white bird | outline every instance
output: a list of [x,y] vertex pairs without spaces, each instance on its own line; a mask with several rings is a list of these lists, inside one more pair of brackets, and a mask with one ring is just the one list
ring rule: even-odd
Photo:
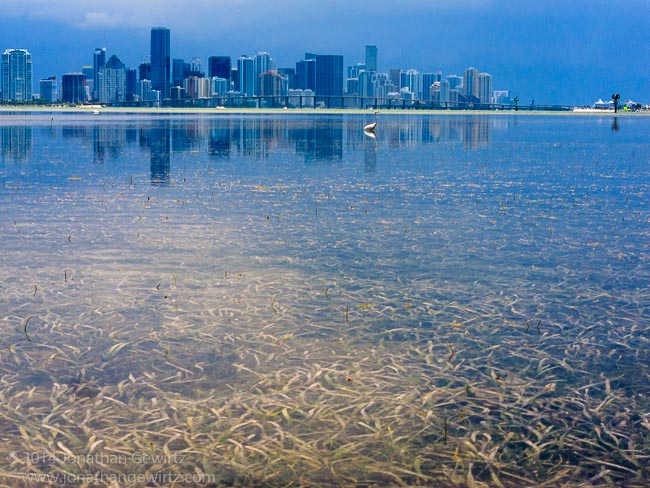
[[376,120],[375,122],[365,125],[363,129],[365,133],[366,132],[374,132],[376,128],[377,124]]

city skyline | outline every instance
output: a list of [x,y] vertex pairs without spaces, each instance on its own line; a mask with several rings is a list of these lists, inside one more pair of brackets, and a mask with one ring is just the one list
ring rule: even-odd
[[476,0],[459,3],[444,1],[433,4],[417,0],[408,0],[395,9],[384,0],[352,6],[336,1],[314,6],[291,1],[270,5],[247,1],[221,3],[217,12],[211,2],[194,0],[180,6],[168,1],[152,2],[111,2],[62,0],[43,2],[6,0],[0,22],[0,49],[26,48],[31,52],[34,63],[34,81],[79,70],[81,66],[91,64],[89,57],[97,46],[105,46],[129,67],[136,67],[149,55],[149,27],[163,24],[172,31],[171,58],[200,57],[205,63],[210,56],[229,55],[234,61],[240,53],[271,52],[278,67],[291,66],[306,52],[343,55],[345,67],[363,61],[365,45],[377,45],[380,52],[377,70],[387,72],[393,68],[462,75],[467,66],[479,66],[495,78],[494,89],[507,88],[525,103],[589,104],[617,90],[624,99],[647,100],[650,90],[646,62],[649,49],[648,33],[633,27],[650,13],[648,2],[636,0],[600,2],[596,5],[582,0],[565,5],[553,0],[540,5],[526,1],[518,3],[516,13],[502,0]]
[[[151,27],[149,61],[143,61],[137,69],[128,67],[114,54],[110,55],[106,47],[94,49],[93,64],[84,66],[81,71],[62,74],[60,88],[55,75],[39,81],[40,94],[34,97],[46,103],[59,102],[76,103],[89,101],[112,104],[178,105],[188,102],[211,106],[222,104],[241,106],[247,97],[265,97],[257,102],[257,106],[286,106],[361,107],[368,103],[379,105],[426,103],[440,107],[459,108],[513,103],[507,90],[492,93],[492,76],[473,67],[467,68],[463,76],[449,75],[443,79],[442,72],[422,73],[415,69],[391,69],[389,74],[378,71],[378,48],[374,45],[365,45],[365,61],[348,66],[344,74],[343,55],[304,53],[304,59],[296,62],[295,67],[278,68],[269,52],[258,52],[252,57],[245,55],[236,60],[237,67],[229,71],[223,70],[232,64],[229,56],[209,56],[207,75],[200,57],[193,57],[190,64],[179,58],[171,58],[171,30],[165,27]],[[28,98],[23,95],[32,84],[31,54],[24,50],[6,50],[2,62],[3,84],[3,101],[22,102],[31,101],[31,89]],[[29,60],[27,73],[24,58]],[[223,78],[215,75],[218,70]]]

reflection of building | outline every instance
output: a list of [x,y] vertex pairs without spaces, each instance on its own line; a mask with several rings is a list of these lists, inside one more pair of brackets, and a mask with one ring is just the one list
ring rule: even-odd
[[141,130],[140,144],[150,149],[150,180],[152,185],[157,186],[165,186],[170,184],[170,157],[171,147],[170,124],[169,120],[163,120],[150,127]]
[[32,126],[4,126],[0,127],[0,141],[2,157],[2,161],[6,163],[16,163],[28,161],[32,148]]
[[343,157],[343,125],[339,120],[335,122],[327,122],[323,124],[315,124],[311,126],[300,126],[289,131],[289,136],[295,144],[296,152],[304,155],[305,162],[324,161],[340,161]]
[[95,162],[100,163],[104,162],[108,156],[113,159],[117,159],[126,144],[126,131],[124,127],[119,125],[93,125],[92,132],[94,159]]
[[62,89],[61,100],[65,103],[82,103],[86,101],[87,94],[86,91],[86,77],[81,73],[67,73],[62,76]]
[[[209,131],[208,146],[208,154],[221,158],[227,159],[230,157],[231,145],[231,130],[229,126],[227,127],[211,127]],[[227,120],[230,122],[231,118]]]
[[1,75],[2,100],[16,102],[32,102],[32,63],[31,54],[25,49],[8,49],[2,54]]

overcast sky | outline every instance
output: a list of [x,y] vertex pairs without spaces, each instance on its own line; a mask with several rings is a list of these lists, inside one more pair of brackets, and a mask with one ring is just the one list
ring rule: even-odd
[[151,26],[170,27],[172,58],[201,57],[205,67],[209,55],[229,55],[233,58],[263,50],[271,53],[278,67],[293,67],[306,51],[324,54],[343,54],[345,66],[363,62],[365,44],[377,45],[379,70],[414,68],[422,72],[442,71],[444,75],[461,74],[466,67],[474,66],[493,75],[494,89],[509,89],[525,103],[590,104],[598,98],[609,98],[614,90],[620,92],[622,99],[650,103],[650,0],[318,0],[107,0],[3,0],[0,20],[0,49],[27,48],[32,54],[35,79],[81,70],[81,66],[91,64],[94,47],[106,47],[109,56],[115,54],[131,68],[148,58]]

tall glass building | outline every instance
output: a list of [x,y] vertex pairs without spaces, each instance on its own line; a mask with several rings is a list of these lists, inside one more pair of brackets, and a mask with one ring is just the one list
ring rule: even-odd
[[237,60],[237,64],[239,77],[239,91],[246,96],[253,96],[255,93],[255,65],[253,57],[243,56]]
[[56,102],[57,98],[57,80],[56,75],[45,79],[41,79],[39,84],[40,86],[40,99],[45,102],[50,103]]
[[124,63],[119,60],[114,54],[99,71],[98,81],[99,83],[98,89],[99,101],[102,103],[109,103],[124,102],[126,99],[126,69]]
[[254,57],[255,71],[255,84],[254,95],[260,95],[262,91],[261,86],[261,75],[273,69],[273,62],[271,57],[269,53],[265,52],[257,52]]
[[315,90],[316,96],[342,96],[343,92],[343,81],[344,77],[343,60],[343,55],[325,55],[306,53],[305,59],[315,59]]
[[470,96],[477,100],[470,100],[473,101],[478,101],[479,93],[479,86],[478,81],[479,71],[475,67],[470,67],[465,70],[463,78],[464,95],[468,98],[468,102]]
[[[99,100],[99,73],[100,71],[106,63],[106,48],[96,48],[94,52],[93,59],[93,67],[92,88],[92,100]],[[88,78],[88,74],[86,74],[87,81],[91,78]]]
[[86,101],[86,78],[84,74],[80,73],[67,73],[62,76],[62,89],[61,100],[66,103],[82,103]]
[[151,73],[151,83],[152,89],[160,91],[161,99],[170,98],[171,61],[170,52],[170,29],[163,27],[155,27],[151,29],[151,46],[150,51]]
[[217,77],[229,80],[231,79],[231,56],[212,56],[208,58],[208,77],[210,78]]
[[8,49],[2,54],[1,73],[1,78],[2,100],[16,102],[32,102],[32,62],[31,55],[27,49]]
[[378,53],[376,45],[365,45],[365,62],[367,71],[377,71],[377,53]]
[[478,95],[480,103],[484,104],[488,104],[492,102],[492,76],[488,73],[479,73],[478,78]]

